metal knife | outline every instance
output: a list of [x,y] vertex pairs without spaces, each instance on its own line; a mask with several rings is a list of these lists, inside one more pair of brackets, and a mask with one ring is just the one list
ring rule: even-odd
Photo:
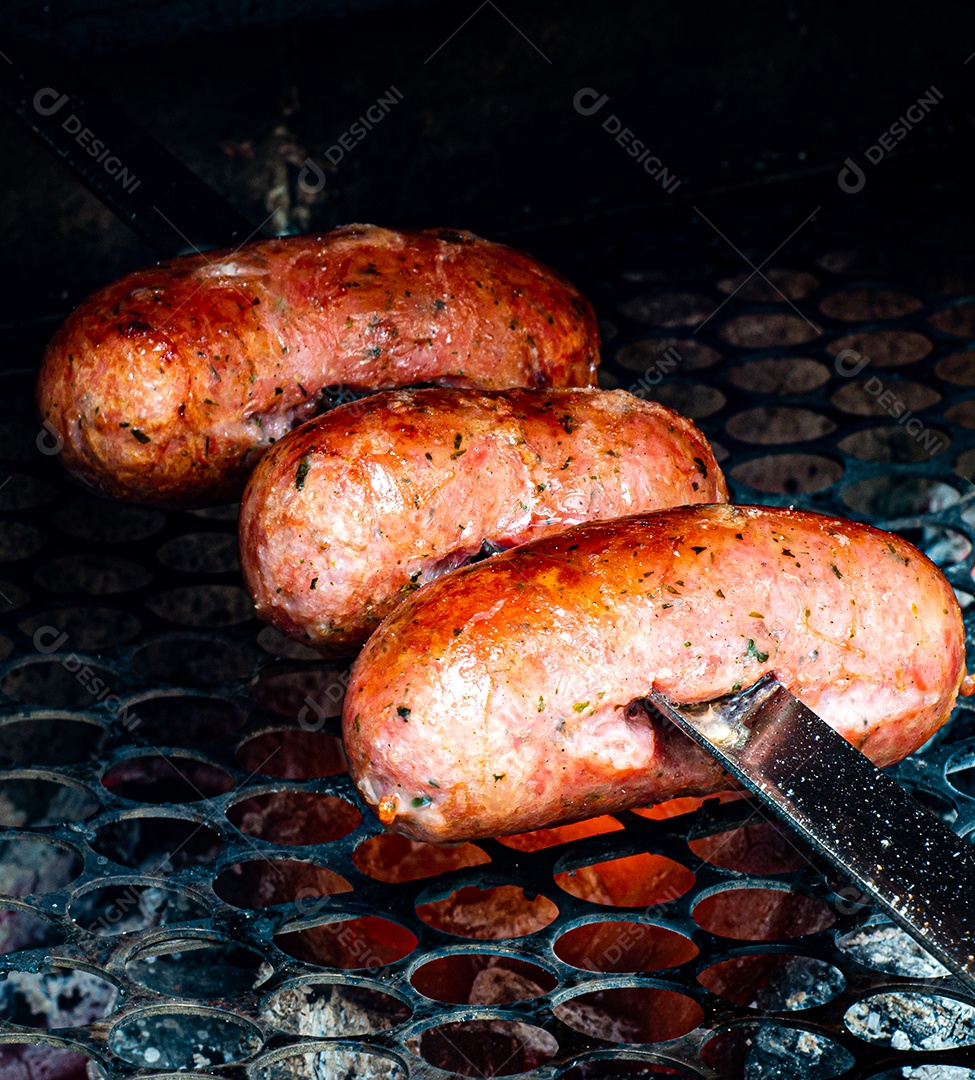
[[[0,49],[0,103],[6,103],[107,207],[164,257],[215,247],[234,246],[258,236],[261,231],[114,104],[105,94],[83,81],[64,60],[29,42],[4,40]],[[124,167],[125,182],[117,168]]]
[[679,704],[652,690],[648,699],[666,717],[713,755],[734,776],[868,896],[921,945],[975,991],[975,851],[798,700],[769,674],[745,691],[703,703]]

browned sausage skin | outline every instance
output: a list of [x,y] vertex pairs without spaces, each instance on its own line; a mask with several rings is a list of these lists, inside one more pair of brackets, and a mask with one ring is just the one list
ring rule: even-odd
[[598,334],[591,306],[566,280],[519,251],[456,230],[397,231],[356,224],[324,234],[259,241],[236,249],[174,259],[128,275],[96,293],[72,314],[47,347],[38,384],[39,413],[64,439],[61,461],[91,487],[121,499],[184,507],[238,497],[254,464],[269,445],[320,410],[323,389],[341,386],[369,390],[428,382],[479,387],[592,385],[598,360]]
[[591,389],[479,391],[435,388],[414,391],[390,391],[336,409],[304,425],[275,446],[258,465],[245,492],[240,517],[240,565],[259,614],[287,634],[326,651],[338,652],[362,644],[379,622],[409,593],[480,553],[483,544],[501,550],[578,524],[682,504],[726,501],[725,481],[706,438],[690,421],[664,407],[623,392]]
[[809,513],[754,507],[716,506],[684,508],[577,527],[443,577],[397,608],[370,639],[353,669],[344,709],[344,732],[351,771],[365,797],[395,829],[422,840],[445,841],[519,832],[684,795],[700,795],[732,786],[711,757],[640,704],[651,686],[681,702],[708,700],[747,686],[769,671],[879,766],[895,762],[915,750],[948,718],[964,676],[964,632],[958,602],[941,572],[906,541],[863,525]]

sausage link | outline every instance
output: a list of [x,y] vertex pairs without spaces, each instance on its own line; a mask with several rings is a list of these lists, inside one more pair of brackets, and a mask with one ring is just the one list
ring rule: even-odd
[[768,671],[880,767],[913,752],[948,718],[960,687],[970,693],[971,681],[964,675],[964,631],[959,607],[948,581],[926,557],[901,538],[855,523],[804,512],[730,505],[685,508],[576,527],[446,576],[400,606],[370,639],[353,668],[343,718],[349,767],[363,795],[395,829],[422,840],[447,841],[525,831],[685,795],[702,795],[734,785],[713,759],[641,701],[652,687],[680,702],[705,701],[750,686]]
[[677,505],[726,501],[725,481],[706,438],[691,422],[663,406],[621,392],[590,389],[484,391],[437,389],[391,391],[336,409],[302,426],[264,455],[245,492],[240,519],[241,568],[259,614],[289,635],[333,654],[360,644],[406,595],[485,550],[501,550],[582,523]]
[[170,260],[127,276],[99,291],[77,309],[53,338],[44,357],[37,392],[40,415],[63,438],[62,462],[89,486],[111,496],[151,504],[189,507],[239,497],[250,471],[268,446],[321,409],[330,389],[372,390],[428,382],[480,387],[592,385],[598,358],[598,334],[591,306],[566,280],[520,252],[453,229],[403,232],[356,224],[324,234],[259,241],[239,248]]

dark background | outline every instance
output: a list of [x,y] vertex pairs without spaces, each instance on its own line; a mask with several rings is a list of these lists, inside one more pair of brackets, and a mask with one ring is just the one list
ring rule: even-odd
[[[465,226],[554,258],[551,223],[584,235],[651,224],[662,236],[660,258],[667,260],[667,239],[694,223],[695,205],[730,209],[723,220],[731,230],[742,191],[754,216],[786,184],[803,187],[810,205],[840,206],[837,229],[856,224],[855,200],[839,191],[837,175],[847,156],[856,159],[933,84],[944,98],[890,156],[869,171],[862,207],[882,189],[892,206],[920,197],[907,178],[966,172],[972,139],[971,80],[975,78],[975,12],[970,5],[813,2],[699,3],[486,2],[259,3],[107,0],[37,3],[17,0],[4,6],[0,47],[15,60],[22,44],[43,47],[51,82],[70,76],[93,84],[266,233],[323,229],[354,220],[385,224]],[[98,284],[156,257],[153,249],[101,205],[15,115],[0,111],[0,219],[3,247],[0,324],[58,318]],[[613,112],[682,180],[669,195],[600,125]],[[323,153],[391,85],[404,99],[334,167]],[[301,165],[308,156],[327,171],[325,188],[311,198],[297,186]],[[610,100],[596,116],[579,116],[572,98],[584,86],[606,94]],[[173,222],[192,234],[193,213],[176,205]],[[909,156],[914,167],[894,171]]]

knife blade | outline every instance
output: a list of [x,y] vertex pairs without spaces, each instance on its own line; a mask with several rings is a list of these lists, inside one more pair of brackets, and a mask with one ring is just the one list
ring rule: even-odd
[[647,697],[660,712],[708,751],[736,778],[836,868],[842,872],[921,945],[975,991],[975,851],[794,696],[771,675],[766,675],[749,689],[707,702],[691,704],[675,703],[654,689]]
[[78,75],[60,58],[29,42],[4,40],[0,49],[0,104],[5,103],[75,174],[93,194],[164,258],[215,247],[233,247],[258,236],[263,226],[255,226],[101,92]]

